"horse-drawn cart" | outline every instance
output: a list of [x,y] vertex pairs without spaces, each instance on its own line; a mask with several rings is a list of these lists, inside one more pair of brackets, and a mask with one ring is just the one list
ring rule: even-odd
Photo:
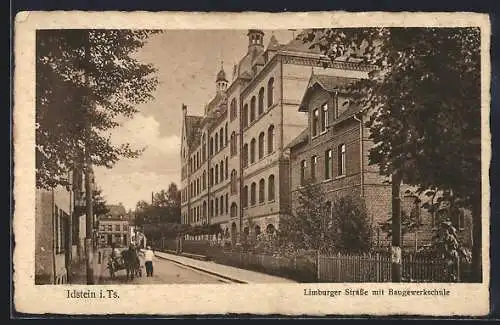
[[115,257],[111,256],[108,260],[107,267],[109,271],[111,279],[115,277],[117,271],[125,270],[127,275],[127,280],[130,276],[132,280],[136,276],[142,277],[142,269],[140,261],[137,254],[132,254],[127,250],[123,250],[120,256]]

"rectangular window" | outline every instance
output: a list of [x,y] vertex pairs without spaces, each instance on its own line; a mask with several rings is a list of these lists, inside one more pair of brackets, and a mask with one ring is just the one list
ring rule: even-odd
[[345,161],[346,149],[345,144],[341,144],[338,148],[338,174],[339,176],[347,174],[346,173],[346,159]]
[[120,231],[120,226],[121,225],[117,224],[115,226],[115,231]]
[[328,126],[328,106],[326,103],[322,106],[321,117],[321,132],[325,132]]
[[316,180],[316,172],[317,160],[317,156],[312,156],[311,159],[311,180],[314,181]]
[[318,126],[319,114],[318,109],[316,109],[313,111],[312,128],[312,135],[315,136],[318,134]]
[[112,231],[112,226],[110,223],[108,226],[108,231]]
[[333,150],[329,149],[325,152],[325,180],[327,179],[331,179],[332,175],[332,151]]
[[304,160],[301,161],[300,172],[300,184],[303,185],[305,184],[305,180],[306,166],[306,161]]

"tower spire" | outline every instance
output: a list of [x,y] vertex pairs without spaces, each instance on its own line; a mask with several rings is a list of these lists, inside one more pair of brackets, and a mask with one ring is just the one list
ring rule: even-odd
[[217,92],[223,92],[225,91],[227,87],[228,81],[226,78],[226,76],[225,72],[223,68],[223,60],[221,57],[221,66],[220,70],[217,75],[216,80],[216,86]]

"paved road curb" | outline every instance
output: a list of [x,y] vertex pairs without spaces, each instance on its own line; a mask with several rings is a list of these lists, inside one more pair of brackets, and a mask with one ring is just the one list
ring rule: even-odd
[[[173,259],[155,254],[156,257],[163,259],[168,260],[177,264],[197,270],[203,272],[222,278],[227,280],[241,284],[247,284],[249,283],[232,277],[229,277],[225,275],[202,268],[191,265],[177,261]],[[187,258],[189,257],[184,257]]]

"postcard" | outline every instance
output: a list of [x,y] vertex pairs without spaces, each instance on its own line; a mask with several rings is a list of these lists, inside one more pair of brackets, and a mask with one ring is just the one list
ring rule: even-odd
[[490,23],[488,15],[475,13],[363,12],[244,13],[158,12],[53,12],[19,12],[14,23],[14,201],[13,231],[15,236],[13,267],[15,311],[29,314],[94,315],[113,314],[169,316],[241,314],[266,315],[372,315],[481,316],[489,313],[490,127]]

